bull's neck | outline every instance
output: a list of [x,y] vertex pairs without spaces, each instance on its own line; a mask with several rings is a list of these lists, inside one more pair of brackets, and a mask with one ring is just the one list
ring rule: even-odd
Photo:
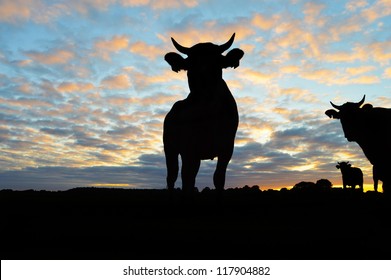
[[190,87],[190,95],[200,98],[201,97],[210,97],[223,96],[227,94],[229,94],[229,90],[224,80],[222,78],[215,82],[216,83],[202,85],[194,86]]

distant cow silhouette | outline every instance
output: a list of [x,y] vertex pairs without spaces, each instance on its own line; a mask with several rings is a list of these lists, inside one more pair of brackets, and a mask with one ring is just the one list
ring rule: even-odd
[[181,175],[182,179],[182,190],[187,191],[193,191],[195,184],[195,179],[198,172],[201,160],[219,158],[213,178],[216,190],[224,190],[226,170],[234,149],[234,142],[239,120],[237,106],[233,96],[222,77],[222,68],[237,67],[245,52],[239,49],[233,49],[225,56],[221,54],[229,49],[234,41],[235,34],[233,34],[229,41],[221,45],[216,45],[212,43],[199,43],[189,48],[181,45],[171,38],[173,44],[178,51],[189,57],[185,58],[178,54],[172,52],[165,54],[165,60],[170,64],[173,71],[186,70],[190,92],[186,99],[176,102],[166,116],[164,122],[163,139],[167,170],[167,189],[173,189],[178,175],[178,156],[181,155],[182,163]]
[[361,107],[365,100],[365,94],[361,101],[357,103],[348,102],[339,106],[330,102],[333,107],[339,111],[331,109],[324,112],[331,118],[340,119],[345,136],[347,140],[357,142],[362,149],[367,158],[373,166],[375,187],[377,191],[377,181],[380,180],[383,182],[383,193],[390,193],[391,189],[391,109],[385,108],[374,108],[371,104],[367,104]]
[[349,162],[339,162],[336,166],[336,168],[341,170],[343,183],[343,187],[345,190],[347,186],[351,186],[354,190],[356,185],[358,185],[361,190],[363,190],[363,174],[360,168],[354,167],[353,168]]

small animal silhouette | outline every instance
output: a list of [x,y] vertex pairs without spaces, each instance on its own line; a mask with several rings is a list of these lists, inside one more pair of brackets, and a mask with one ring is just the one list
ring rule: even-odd
[[176,102],[166,116],[164,122],[163,139],[167,170],[167,186],[169,190],[173,189],[178,175],[178,156],[181,155],[182,163],[181,175],[183,191],[194,191],[195,181],[200,165],[200,160],[218,158],[216,169],[213,177],[215,188],[220,191],[224,189],[226,170],[234,149],[234,142],[239,120],[237,106],[233,96],[222,77],[222,69],[230,67],[237,68],[244,53],[241,49],[233,49],[225,55],[221,54],[229,49],[234,42],[235,34],[228,41],[220,46],[212,43],[199,43],[189,48],[181,45],[171,38],[173,44],[178,51],[187,55],[187,59],[176,53],[170,52],[165,55],[165,60],[170,64],[173,71],[186,70],[190,92],[186,99]]
[[336,105],[330,102],[333,107],[339,111],[332,109],[326,111],[325,114],[331,118],[340,119],[345,136],[347,140],[357,142],[362,149],[367,158],[373,166],[374,187],[377,191],[377,183],[380,179],[383,183],[383,193],[391,193],[391,109],[387,108],[374,107],[370,104],[366,104],[362,106],[365,100],[365,95],[359,103],[348,102],[342,105]]
[[351,186],[354,190],[356,185],[358,185],[362,192],[363,190],[363,174],[360,168],[355,167],[351,167],[351,165],[348,160],[348,162],[339,162],[336,166],[336,168],[341,170],[343,183],[343,188],[346,189],[346,186]]

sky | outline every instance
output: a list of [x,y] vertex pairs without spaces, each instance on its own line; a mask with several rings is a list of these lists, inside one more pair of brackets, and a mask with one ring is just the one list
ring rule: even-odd
[[[236,32],[233,48],[241,48],[245,53],[238,68],[225,69],[223,75],[238,104],[240,120],[233,156],[227,171],[226,188],[259,185],[261,189],[291,187],[301,181],[330,180],[334,186],[341,185],[341,172],[335,167],[338,161],[348,161],[363,170],[366,189],[372,189],[372,167],[357,144],[346,140],[339,121],[328,118],[324,113],[334,103],[357,102],[366,94],[366,102],[378,107],[391,107],[391,0],[308,1],[304,0],[225,1],[187,0],[0,0],[0,189],[64,190],[84,186],[132,188],[165,188],[166,172],[162,141],[162,125],[165,116],[175,102],[185,98],[189,92],[185,71],[174,73],[164,59],[164,55],[175,50],[170,37],[188,47],[200,42],[224,43]],[[196,182],[198,188],[213,187],[212,176],[217,161],[203,161]],[[175,186],[181,187],[180,177]]]

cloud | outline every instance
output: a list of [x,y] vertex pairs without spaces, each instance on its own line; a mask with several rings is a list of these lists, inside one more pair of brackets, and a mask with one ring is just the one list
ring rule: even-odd
[[261,84],[268,83],[273,79],[277,77],[277,73],[263,73],[259,71],[253,70],[249,68],[245,68],[243,67],[238,70],[238,76],[242,79],[248,80],[254,84]]
[[179,8],[183,7],[190,8],[194,7],[198,5],[198,1],[196,0],[182,0],[184,1],[176,0],[121,0],[120,3],[125,6],[132,6],[130,7],[139,6],[148,6],[156,10],[170,9]]
[[106,11],[112,6],[119,4],[126,8],[127,7],[134,7],[141,6],[155,10],[160,10],[184,8],[193,8],[199,4],[197,0],[186,0],[182,1],[178,0],[81,0],[71,0],[59,3],[41,0],[2,0],[0,3],[0,21],[15,24],[26,21],[32,21],[41,24],[49,23],[65,16],[70,15],[76,12],[84,16],[89,15],[93,10]]
[[112,90],[121,90],[130,88],[132,85],[129,78],[126,74],[118,74],[120,75],[110,76],[109,76],[103,79],[101,83],[101,84],[105,89]]
[[325,8],[325,5],[312,2],[309,2],[305,4],[303,14],[304,12],[305,17],[304,21],[309,25],[313,25],[322,26],[326,23],[324,18],[320,16],[321,11]]
[[[27,168],[20,170],[0,172],[0,188],[28,189],[32,188],[37,190],[42,189],[65,190],[70,188],[92,186],[106,186],[119,185],[129,187],[160,188],[164,188],[164,169],[155,165],[155,167],[151,166],[144,167],[140,166],[100,166],[80,168],[65,167],[57,166],[49,167]],[[68,179],[72,177],[72,182]],[[55,186],[52,182],[56,182]],[[107,174],[110,174],[109,179]]]
[[364,47],[362,51],[367,51],[369,55],[369,57],[372,57],[374,61],[384,65],[384,64],[388,64],[391,58],[391,41],[387,41],[385,42],[374,42],[365,47]]
[[277,24],[280,19],[280,15],[266,16],[262,14],[258,13],[256,14],[255,14],[251,20],[251,24],[258,28],[262,29],[263,30],[269,30],[273,28]]
[[61,92],[65,93],[70,92],[85,92],[90,91],[95,88],[93,84],[91,83],[84,83],[66,82],[62,82],[57,88],[58,91]]
[[10,23],[15,24],[22,21],[27,21],[31,20],[37,23],[47,23],[63,15],[68,14],[67,6],[61,3],[48,4],[43,1],[39,0],[4,0],[0,2],[0,21],[2,21]]
[[127,36],[123,35],[116,35],[111,38],[112,39],[103,40],[99,40],[94,43],[94,47],[93,56],[97,56],[107,61],[111,61],[111,54],[113,53],[117,53],[128,48],[129,43],[129,39]]
[[[177,81],[183,81],[184,84],[187,80],[185,72],[182,71],[178,73],[174,72],[170,70],[166,70],[158,74],[153,75],[143,71],[137,70],[132,67],[128,67],[124,69],[129,75],[134,85],[137,90],[145,90],[146,88],[150,88],[155,86]],[[171,68],[168,66],[167,64],[167,68]]]
[[15,0],[9,0],[7,1],[2,1],[0,4],[0,19],[3,21],[10,22],[14,22],[18,20],[25,20],[31,17],[31,11],[28,5],[33,3],[33,1]]
[[26,52],[25,55],[26,55],[34,61],[43,64],[49,65],[62,64],[66,64],[70,62],[71,60],[75,58],[75,53],[69,50],[63,49],[55,49],[57,50],[52,50],[49,52],[38,52],[34,51]]
[[387,79],[391,79],[391,67],[389,67],[385,69],[384,72],[383,77]]
[[361,84],[375,84],[380,82],[379,76],[374,75],[365,75],[357,76],[357,75],[365,73],[374,69],[371,67],[366,67],[352,68],[332,70],[330,69],[312,69],[311,67],[308,67],[299,73],[299,76],[306,79],[316,81],[323,84],[330,85],[338,85]]
[[391,15],[391,2],[387,0],[378,0],[376,3],[362,11],[361,16],[367,20],[370,23],[380,18],[385,17],[389,15]]
[[148,5],[150,2],[150,0],[121,0],[121,4],[125,6],[130,6],[132,7],[137,6],[141,6]]
[[218,20],[201,21],[196,18],[189,21],[183,22],[183,24],[177,28],[168,31],[168,35],[161,35],[158,37],[165,42],[171,44],[168,39],[172,37],[183,46],[190,47],[199,42],[212,42],[215,44],[222,44],[229,40],[233,33],[236,33],[234,45],[239,41],[244,39],[256,33],[250,26],[249,20],[245,18],[233,18],[228,22],[216,21]]
[[313,94],[308,91],[309,90],[304,90],[300,88],[282,88],[284,89],[280,89],[280,94],[283,96],[289,96],[295,101],[303,101],[309,103],[316,103],[319,101],[317,97]]
[[364,7],[368,5],[367,1],[363,0],[350,0],[345,6],[348,11],[353,12]]
[[143,56],[151,60],[157,59],[155,58],[159,56],[163,57],[164,53],[164,51],[160,48],[159,47],[146,44],[145,42],[140,41],[132,44],[130,46],[129,50],[133,53]]

